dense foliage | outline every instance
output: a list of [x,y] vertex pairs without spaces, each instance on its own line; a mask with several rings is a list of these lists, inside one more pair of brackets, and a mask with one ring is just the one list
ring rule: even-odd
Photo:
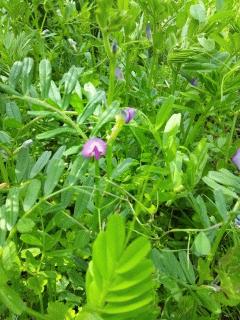
[[195,320],[240,319],[240,161],[238,121],[240,100],[240,4],[238,0],[97,0],[93,1],[75,0],[0,0],[0,192],[0,319],[91,320],[117,320],[190,319]]

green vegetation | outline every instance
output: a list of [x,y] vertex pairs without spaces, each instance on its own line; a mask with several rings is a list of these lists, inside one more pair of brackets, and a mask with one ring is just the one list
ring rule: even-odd
[[240,144],[239,138],[240,72],[240,4],[238,0],[74,0],[41,1],[37,0],[0,0],[0,261],[0,319],[79,320],[220,320],[240,318]]

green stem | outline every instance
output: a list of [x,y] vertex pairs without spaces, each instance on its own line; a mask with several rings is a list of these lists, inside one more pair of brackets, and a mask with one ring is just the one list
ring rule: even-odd
[[106,161],[107,165],[107,175],[108,179],[110,179],[112,171],[112,143],[109,143],[107,149]]
[[[29,216],[43,203],[54,196],[59,194],[72,188],[72,186],[68,186],[66,187],[61,189],[55,192],[54,192],[47,196],[40,199],[38,203],[37,203],[29,210],[22,215],[22,218],[25,218]],[[7,241],[8,243],[13,238],[17,231],[16,224],[11,230],[8,236]]]
[[9,182],[8,173],[5,167],[2,156],[0,153],[0,170],[2,177],[4,181],[4,182],[8,184]]
[[240,205],[240,198],[236,203],[233,209],[229,214],[229,219],[221,226],[223,227],[219,229],[216,237],[212,246],[211,251],[211,252],[208,257],[207,262],[207,271],[209,268],[213,261],[218,248],[221,241],[227,229],[232,221],[236,216],[238,212]]
[[48,318],[46,316],[42,315],[39,313],[35,311],[30,308],[26,307],[25,310],[26,313],[32,316],[37,319],[42,320],[47,320]]
[[99,188],[100,190],[99,186],[100,182],[100,172],[99,161],[97,160],[95,160],[95,173],[96,187],[97,185],[96,192],[96,207],[99,208],[100,193]]
[[114,94],[115,81],[115,77],[116,59],[114,55],[111,59],[110,57],[110,68],[109,73],[110,71],[109,77],[109,81],[108,94],[108,98],[107,103],[108,101],[108,106],[110,106],[113,100]]
[[107,100],[108,106],[112,103],[114,95],[115,77],[116,59],[116,54],[112,52],[108,37],[108,35],[103,29],[102,31],[104,47],[108,57],[109,61],[109,79],[108,96]]
[[226,154],[225,159],[225,163],[227,164],[229,160],[229,150],[230,150],[233,138],[234,131],[235,129],[238,116],[238,112],[237,111],[234,115],[234,116],[231,129],[230,135],[228,140]]
[[42,314],[44,314],[44,311],[43,300],[41,292],[39,295],[40,309]]
[[66,115],[66,113],[51,105],[44,101],[42,101],[36,98],[34,98],[27,96],[18,96],[14,95],[13,94],[12,99],[17,99],[33,104],[40,106],[46,109],[56,113],[62,118],[64,122],[68,124],[74,128],[78,134],[79,135],[85,140],[87,140],[88,139],[86,135],[72,119]]

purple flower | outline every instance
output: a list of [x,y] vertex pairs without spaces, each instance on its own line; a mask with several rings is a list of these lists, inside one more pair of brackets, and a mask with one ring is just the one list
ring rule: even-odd
[[133,107],[129,107],[125,109],[122,112],[125,122],[125,123],[129,123],[135,116],[136,112],[136,109],[132,108]]
[[198,82],[197,79],[194,78],[190,80],[190,84],[193,86],[197,86]]
[[146,26],[146,36],[148,40],[151,40],[152,34],[151,33],[151,29],[150,22],[148,22]]
[[235,219],[235,226],[238,228],[240,228],[240,215],[238,215]]
[[240,170],[240,147],[232,158],[232,162],[236,165],[239,170]]
[[102,155],[105,155],[106,151],[107,144],[101,139],[99,138],[90,138],[84,145],[82,151],[82,155],[87,158],[93,157],[97,160],[99,160]]
[[122,71],[119,67],[116,67],[115,72],[115,76],[117,80],[124,80],[124,77]]
[[117,53],[118,47],[117,43],[115,40],[112,45],[112,53],[115,54]]

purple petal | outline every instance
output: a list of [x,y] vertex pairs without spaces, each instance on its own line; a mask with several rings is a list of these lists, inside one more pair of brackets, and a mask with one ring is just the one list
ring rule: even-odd
[[128,123],[135,117],[136,111],[134,108],[128,107],[130,108],[127,108],[123,110],[123,114],[125,121],[125,123]]
[[232,162],[236,165],[239,170],[240,170],[240,147],[232,158]]
[[193,86],[197,86],[198,84],[198,83],[197,79],[194,78],[190,80],[191,85]]
[[151,40],[152,35],[151,32],[151,27],[149,21],[146,26],[146,35],[148,40]]
[[124,77],[122,71],[118,66],[115,70],[115,76],[117,80],[124,80]]
[[116,41],[114,41],[112,45],[112,53],[115,54],[116,54],[117,50],[118,50],[118,46]]
[[98,138],[90,138],[84,145],[82,150],[82,154],[83,156],[88,158],[93,157],[98,161],[101,156],[106,154],[106,144],[102,139]]
[[96,160],[99,160],[101,155],[101,154],[96,146],[95,145],[93,152],[94,152],[94,156]]

